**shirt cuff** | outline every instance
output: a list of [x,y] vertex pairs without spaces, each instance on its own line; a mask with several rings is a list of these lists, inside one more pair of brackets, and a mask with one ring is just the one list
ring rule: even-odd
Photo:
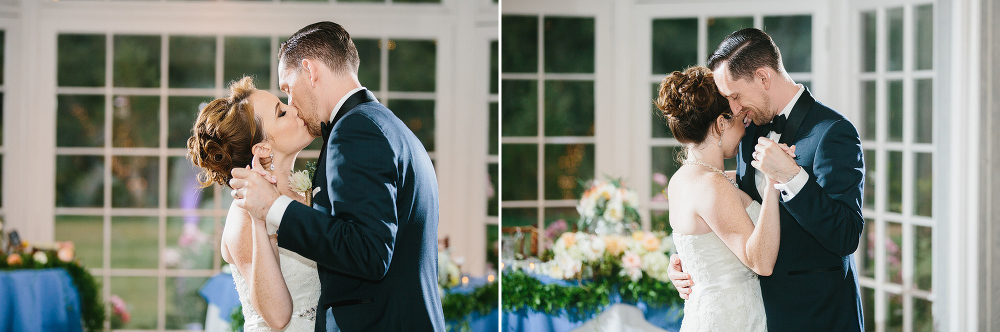
[[290,197],[282,195],[277,198],[269,210],[266,216],[266,224],[267,234],[270,235],[276,234],[277,230],[280,225],[283,215],[289,204],[293,201]]
[[805,185],[809,178],[808,174],[801,166],[799,172],[790,180],[786,183],[783,184],[779,183],[774,185],[774,188],[780,191],[782,201],[789,201],[794,198]]

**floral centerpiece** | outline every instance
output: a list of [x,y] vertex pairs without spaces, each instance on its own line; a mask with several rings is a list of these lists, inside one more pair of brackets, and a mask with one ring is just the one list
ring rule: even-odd
[[[528,309],[552,315],[566,315],[572,321],[585,321],[611,303],[610,299],[618,295],[623,303],[635,303],[642,302],[649,307],[675,307],[683,301],[668,279],[669,254],[673,247],[672,239],[664,232],[636,231],[629,235],[602,235],[580,232],[565,232],[555,242],[551,250],[553,258],[538,264],[538,269],[524,269],[511,268],[503,272],[503,309],[509,311]],[[553,278],[572,282],[576,285],[565,286],[553,283],[544,283],[533,275],[540,274]]]
[[[579,231],[567,231],[555,222],[546,229],[546,235],[557,237],[548,250],[539,256],[543,260],[537,264],[510,264],[503,272],[503,307],[505,311],[531,310],[552,315],[564,315],[572,321],[585,321],[610,304],[612,298],[620,298],[623,303],[643,303],[649,307],[676,307],[683,301],[668,278],[669,256],[674,247],[669,233],[660,231],[652,232],[639,230],[638,195],[623,185],[621,180],[610,179],[606,181],[589,181],[577,207],[580,216]],[[540,274],[563,282],[541,281]]]
[[636,229],[639,220],[638,207],[638,196],[634,190],[626,189],[621,179],[609,179],[605,181],[592,180],[587,183],[586,189],[577,206],[577,210],[580,215],[579,228],[598,234],[627,234]]
[[615,271],[617,276],[626,277],[633,282],[637,282],[645,275],[662,282],[670,282],[667,274],[669,266],[668,252],[673,248],[672,239],[664,233],[637,231],[628,236],[616,235],[599,235],[580,232],[570,233],[563,233],[553,246],[553,259],[543,263],[541,272],[553,278],[568,280],[588,279]]

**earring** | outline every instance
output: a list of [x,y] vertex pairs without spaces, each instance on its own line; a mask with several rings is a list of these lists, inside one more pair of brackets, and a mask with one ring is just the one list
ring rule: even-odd
[[271,160],[271,164],[269,168],[272,172],[274,169],[273,158],[273,154],[272,152],[269,156],[269,157]]
[[274,166],[272,163],[269,168],[271,171],[274,171]]
[[718,145],[720,148],[722,145],[722,138],[724,134],[724,129],[721,134],[720,132],[720,139]]

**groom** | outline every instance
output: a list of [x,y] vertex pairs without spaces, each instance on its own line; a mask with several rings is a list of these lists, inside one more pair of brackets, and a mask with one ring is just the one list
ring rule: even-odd
[[433,166],[422,144],[394,113],[382,105],[358,82],[359,55],[348,33],[337,23],[319,22],[302,28],[280,46],[279,81],[281,89],[289,95],[289,103],[297,108],[310,133],[324,140],[313,184],[315,188],[312,208],[279,194],[272,183],[255,171],[234,169],[233,189],[242,190],[236,203],[258,220],[265,220],[269,234],[277,231],[278,245],[317,262],[322,289],[316,315],[316,331],[444,331],[445,326],[437,282],[438,188]]
[[[780,211],[781,230],[778,256],[772,275],[759,278],[769,331],[864,331],[858,278],[853,254],[857,249],[864,222],[861,212],[864,168],[859,136],[855,127],[839,113],[816,101],[805,87],[794,82],[784,70],[779,50],[767,34],[758,29],[748,28],[733,32],[710,57],[708,66],[712,71],[720,93],[728,99],[733,112],[748,111],[753,120],[740,144],[737,166],[738,186],[757,201],[761,201],[761,193],[768,189],[764,176],[777,180],[782,200]],[[681,261],[674,255],[671,260],[670,278],[683,297],[689,296],[693,281],[682,269]],[[794,158],[785,153],[781,144],[795,147]]]

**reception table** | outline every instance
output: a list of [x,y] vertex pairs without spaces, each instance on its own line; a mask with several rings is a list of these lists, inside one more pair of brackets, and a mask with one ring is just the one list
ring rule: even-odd
[[80,298],[70,276],[65,270],[58,268],[51,269],[4,271],[0,271],[0,332],[27,332],[60,331],[77,332],[82,331],[81,311]]
[[[568,314],[564,309],[554,316],[548,314],[528,309],[522,309],[514,311],[503,311],[504,332],[539,331],[553,331],[557,332],[570,331],[583,325],[589,321],[571,321]],[[656,327],[669,331],[679,331],[680,323],[682,316],[682,308],[666,307],[651,307],[642,302],[626,304],[637,308],[648,323]],[[608,309],[617,309],[623,304],[621,296],[614,291],[609,299],[610,305],[599,309],[591,319],[598,316],[602,312]],[[575,286],[572,283],[538,274],[532,276],[544,284],[555,284],[566,287]]]
[[[233,309],[240,305],[238,294],[231,273],[219,273],[208,280],[201,289],[200,293],[206,300],[209,306],[206,321],[206,332],[215,331],[229,331],[229,326]],[[448,329],[457,331],[461,329],[463,322],[469,322],[470,331],[497,331],[499,326],[499,311],[495,310],[489,314],[483,315],[473,312],[463,321],[447,321]],[[449,289],[449,293],[469,294],[479,287],[484,285],[488,282],[484,276],[479,278],[470,278],[469,282]]]

